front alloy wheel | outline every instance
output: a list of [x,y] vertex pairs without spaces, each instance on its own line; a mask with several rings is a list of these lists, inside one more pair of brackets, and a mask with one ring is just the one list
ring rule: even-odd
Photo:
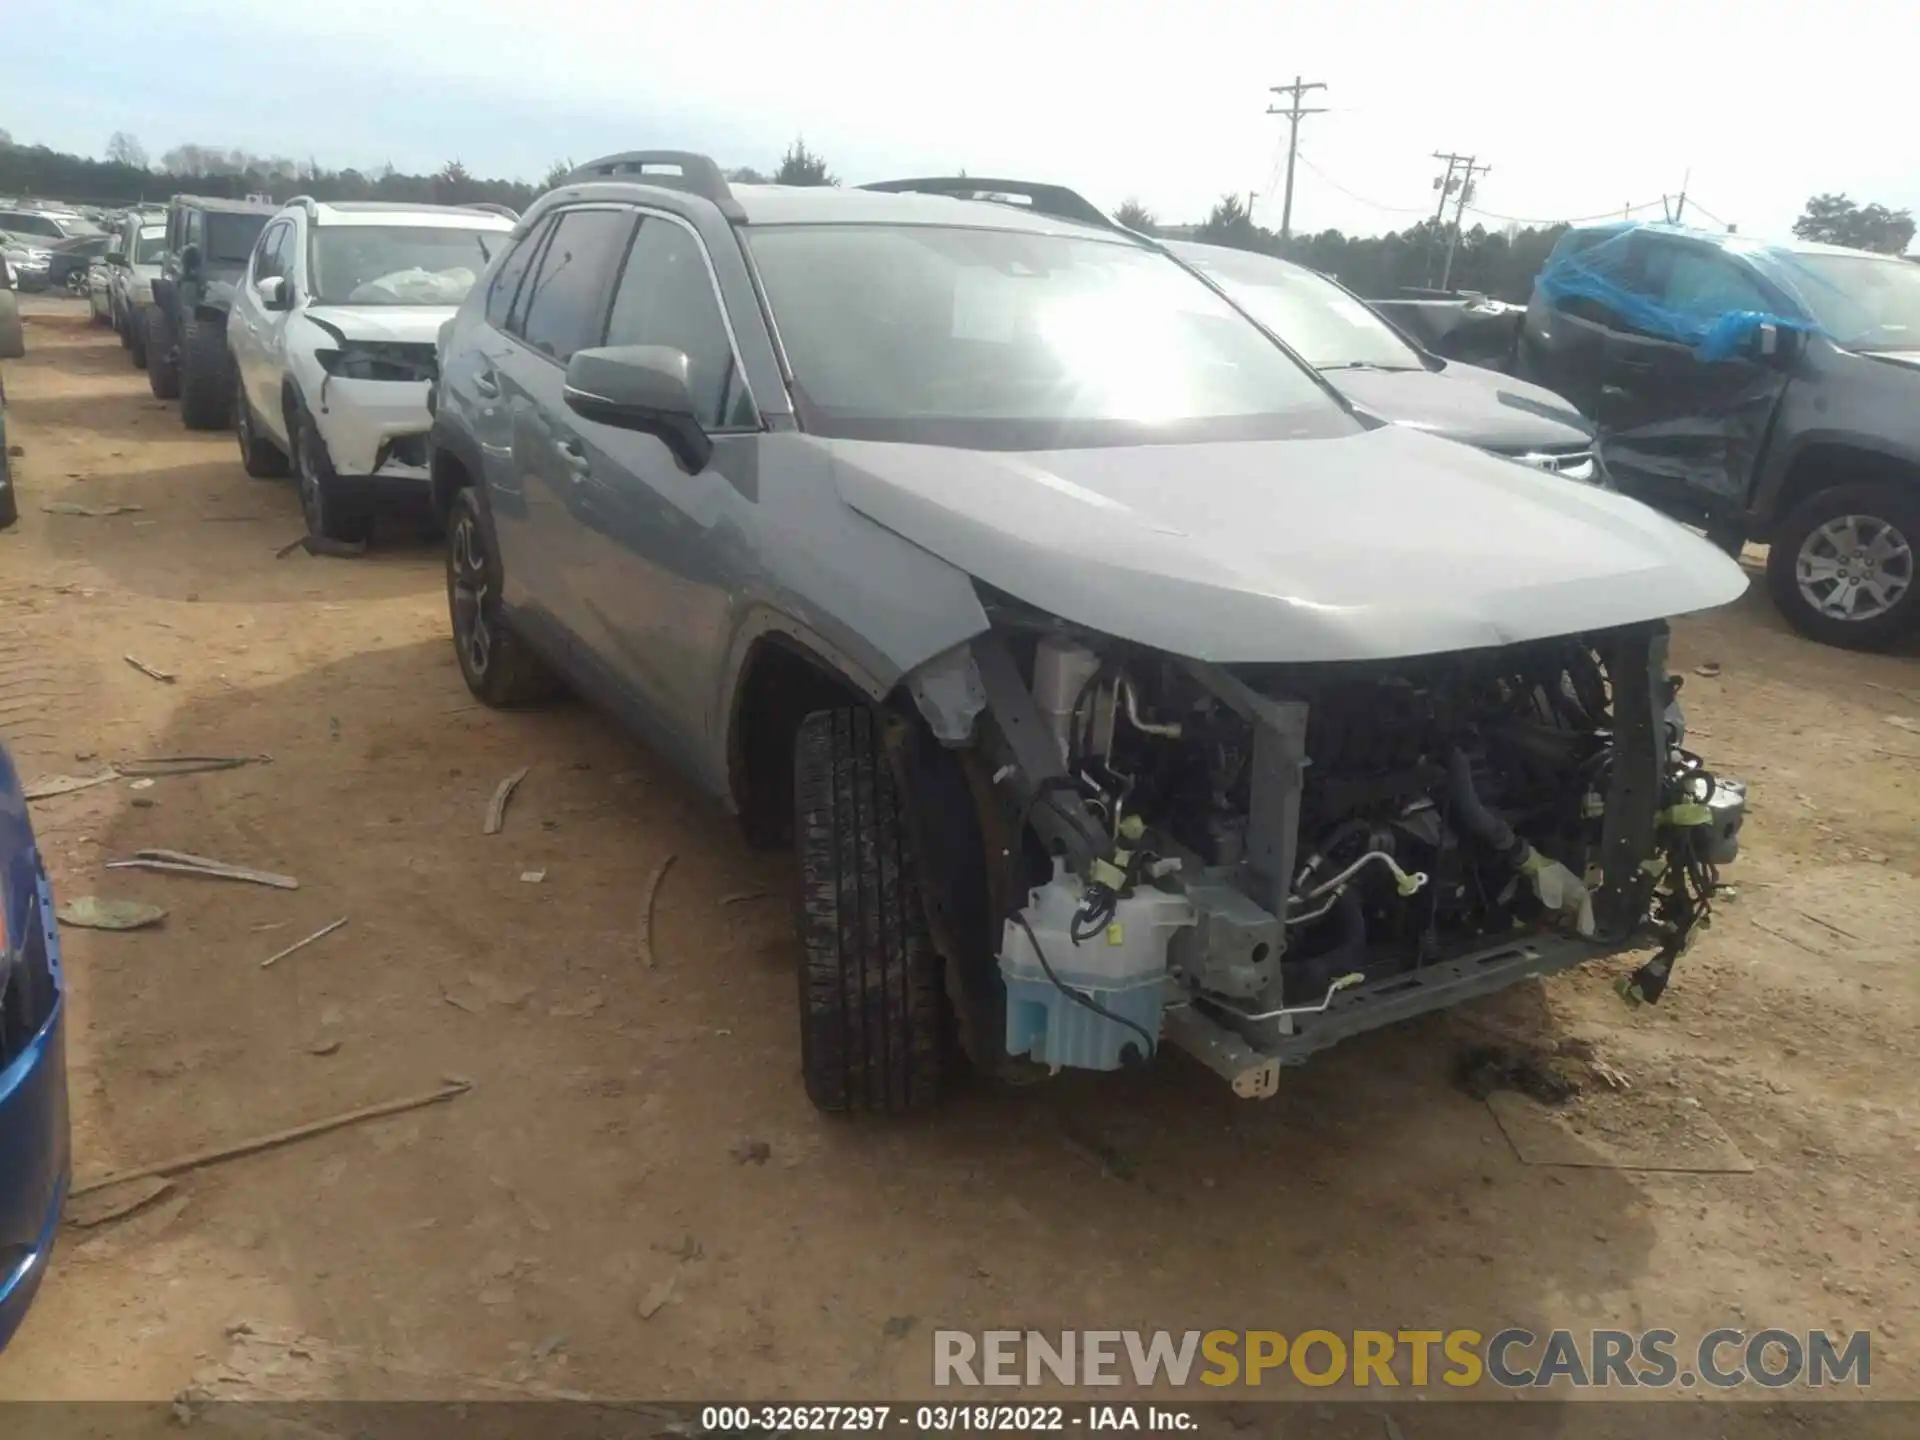
[[1920,625],[1920,587],[1915,584],[1915,547],[1920,544],[1920,488],[1898,483],[1843,486],[1809,496],[1770,536],[1768,580],[1777,605],[1796,629],[1816,640],[1852,649],[1884,651]]
[[463,489],[454,498],[447,521],[447,586],[452,635],[461,673],[472,695],[492,707],[511,708],[532,705],[551,698],[560,688],[556,676],[506,624],[500,606],[500,568],[487,525],[472,489]]
[[1913,582],[1914,555],[1911,543],[1893,524],[1874,516],[1848,514],[1832,518],[1808,534],[1795,556],[1796,580],[1804,599],[1820,614],[1844,621],[1869,621],[1891,612]]

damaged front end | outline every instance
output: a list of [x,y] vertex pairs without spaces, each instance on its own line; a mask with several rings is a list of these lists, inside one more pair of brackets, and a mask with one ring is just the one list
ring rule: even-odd
[[308,352],[307,363],[316,373],[302,378],[315,398],[314,409],[334,467],[339,474],[425,481],[428,476],[429,388],[437,376],[437,354],[433,341],[356,338],[339,326],[310,313],[305,317],[325,338]]
[[[1686,745],[1663,621],[1486,650],[1363,662],[1221,665],[1192,661],[1074,628],[1012,600],[993,601],[990,631],[917,671],[908,681],[930,744],[961,752],[969,787],[918,801],[929,914],[975,1063],[1113,1070],[1145,1059],[1166,1042],[1191,1052],[1249,1098],[1275,1093],[1280,1069],[1347,1037],[1604,956],[1647,946],[1656,952],[1621,986],[1632,1001],[1657,1002],[1677,959],[1708,920],[1719,866],[1736,857],[1745,788],[1711,774]],[[983,846],[989,968],[960,924],[969,907],[938,837],[963,807]]]

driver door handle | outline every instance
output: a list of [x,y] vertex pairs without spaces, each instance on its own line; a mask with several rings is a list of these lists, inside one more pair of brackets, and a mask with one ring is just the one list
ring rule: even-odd
[[579,485],[589,478],[590,463],[586,453],[579,441],[571,438],[563,438],[558,443],[558,448],[564,458],[574,483]]
[[483,370],[475,373],[473,377],[473,385],[476,392],[482,396],[490,399],[498,397],[500,392],[496,376],[491,370]]

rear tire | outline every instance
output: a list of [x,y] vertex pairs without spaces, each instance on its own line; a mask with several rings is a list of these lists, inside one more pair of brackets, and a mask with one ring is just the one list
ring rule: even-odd
[[802,1070],[808,1097],[820,1110],[901,1113],[925,1109],[941,1098],[950,1062],[941,964],[928,934],[906,820],[883,743],[879,717],[866,706],[817,711],[801,723],[795,742],[795,830],[799,867],[799,914],[803,951],[799,978]]
[[146,311],[135,311],[128,316],[123,336],[128,350],[130,363],[135,370],[147,369],[147,328]]
[[0,453],[0,530],[8,529],[16,523],[18,517],[17,498],[11,477],[10,463],[4,453]]
[[223,328],[197,316],[185,320],[180,345],[180,391],[182,423],[189,429],[211,431],[226,429],[233,423],[234,364]]
[[467,687],[476,698],[492,708],[523,709],[552,699],[562,688],[556,675],[506,623],[501,606],[501,566],[491,527],[471,487],[455,493],[446,518],[447,540],[446,564],[449,611],[457,659]]
[[[1795,508],[1771,535],[1767,579],[1777,607],[1794,628],[1811,639],[1844,648],[1867,651],[1885,651],[1920,626],[1920,576],[1915,573],[1920,547],[1920,484],[1879,484],[1841,485],[1812,495]],[[1846,546],[1836,546],[1820,538],[1829,526],[1844,528],[1849,517],[1858,523],[1851,529],[1863,542],[1879,591],[1891,601],[1865,618],[1847,618],[1822,607],[1818,601],[1834,596],[1836,581],[1821,577],[1835,557],[1857,572],[1863,562]],[[1862,601],[1875,603],[1874,593],[1862,590]]]
[[165,313],[157,304],[147,310],[144,340],[141,357],[148,374],[151,393],[157,398],[164,400],[177,399],[180,393],[180,377],[178,360],[174,352],[174,337]]

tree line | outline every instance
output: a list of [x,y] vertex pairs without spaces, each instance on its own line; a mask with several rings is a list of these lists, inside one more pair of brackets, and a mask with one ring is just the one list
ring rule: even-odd
[[[496,203],[523,210],[539,195],[561,183],[574,167],[570,160],[557,160],[539,182],[476,176],[457,158],[430,174],[405,174],[388,164],[373,170],[329,169],[314,161],[195,143],[176,145],[152,163],[136,136],[116,131],[100,159],[15,144],[0,130],[0,193],[61,198],[72,202],[114,205],[160,200],[181,191],[228,197],[264,195],[283,200],[301,192],[322,200],[369,200],[449,204]],[[1431,219],[1383,236],[1352,236],[1334,229],[1286,238],[1256,223],[1238,195],[1228,195],[1197,225],[1164,225],[1132,199],[1115,212],[1118,221],[1144,233],[1179,236],[1273,254],[1333,276],[1360,295],[1384,299],[1438,284],[1451,227]],[[1566,225],[1487,227],[1476,223],[1459,234],[1451,268],[1451,287],[1521,303]],[[1799,238],[1902,254],[1916,233],[1911,212],[1855,202],[1840,193],[1812,196],[1793,230]],[[797,138],[771,171],[742,166],[727,173],[734,183],[838,185],[825,159]]]

